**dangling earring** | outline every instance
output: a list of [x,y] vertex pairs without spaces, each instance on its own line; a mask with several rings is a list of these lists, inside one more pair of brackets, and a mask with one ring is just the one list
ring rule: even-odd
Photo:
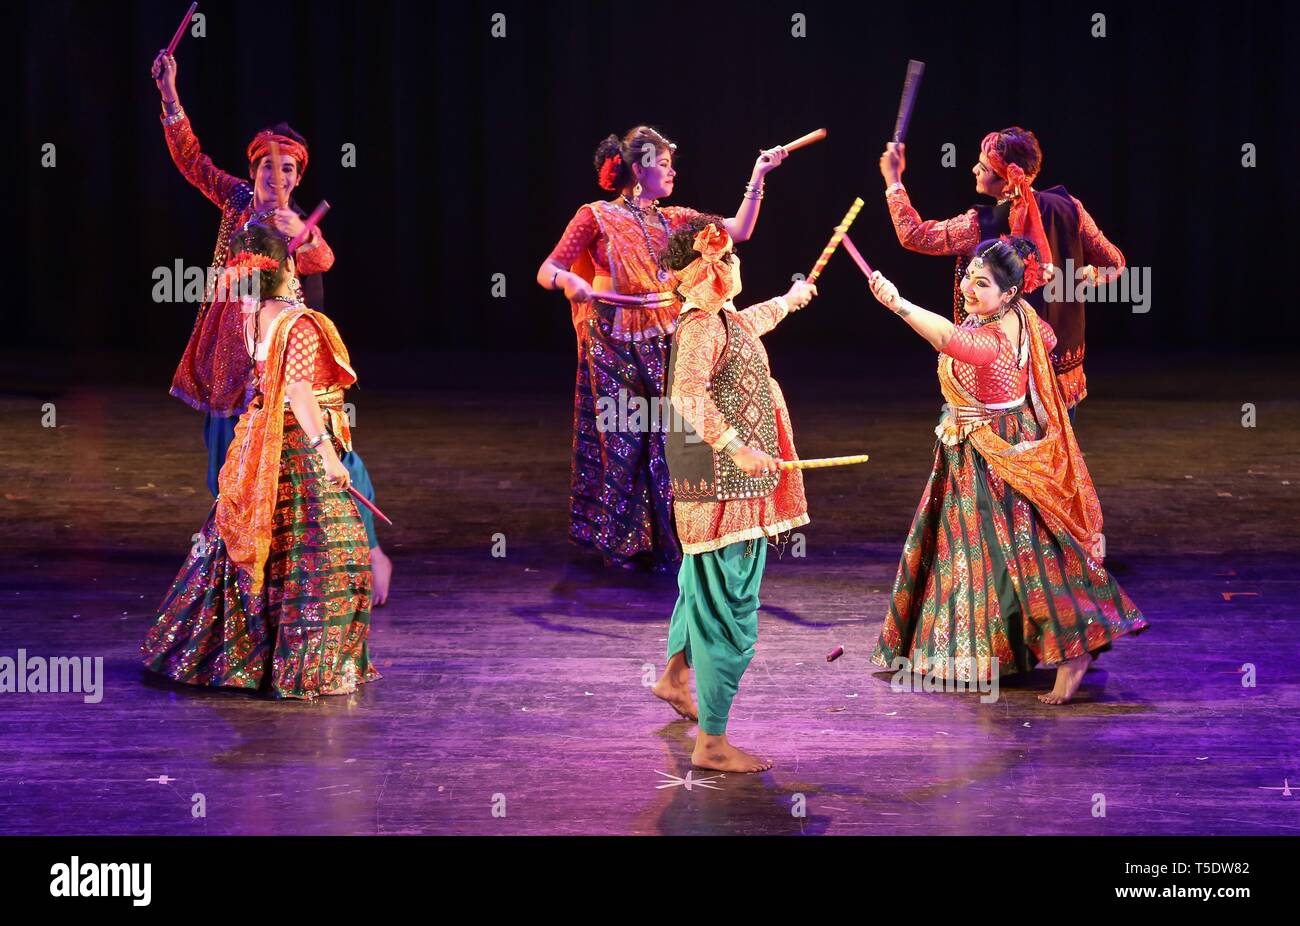
[[639,181],[635,185],[633,189],[632,196],[633,200],[639,200],[642,192],[642,186]]

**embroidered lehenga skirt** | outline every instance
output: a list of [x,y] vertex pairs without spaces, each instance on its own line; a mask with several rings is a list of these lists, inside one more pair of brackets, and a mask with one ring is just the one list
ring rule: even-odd
[[163,603],[142,647],[146,667],[181,683],[257,690],[284,698],[311,699],[320,695],[343,694],[379,677],[368,653],[371,580],[367,534],[351,496],[334,490],[326,480],[320,457],[290,413],[286,415],[281,465],[266,578],[260,595],[250,595],[248,576],[235,570],[215,526],[215,506]]
[[[665,455],[665,433],[653,424],[651,409],[665,407],[664,386],[672,336],[660,334],[637,340],[621,340],[611,337],[615,308],[598,302],[593,319],[585,323],[578,347],[578,365],[575,389],[570,541],[597,550],[607,565],[625,566],[640,561],[660,572],[673,572],[681,559],[681,549],[673,526],[671,482]],[[638,406],[647,409],[638,418]]]
[[[1106,569],[1066,531],[1053,529],[1034,505],[991,471],[972,443],[964,440],[952,446],[937,441],[933,468],[906,540],[891,595],[890,608],[871,661],[881,667],[896,668],[895,659],[906,659],[912,672],[986,681],[994,674],[1004,675],[1027,671],[1039,663],[1052,666],[1079,655],[1108,648],[1114,638],[1146,629],[1148,623]],[[991,428],[1010,444],[1040,437],[1033,413],[1023,406],[994,417]]]

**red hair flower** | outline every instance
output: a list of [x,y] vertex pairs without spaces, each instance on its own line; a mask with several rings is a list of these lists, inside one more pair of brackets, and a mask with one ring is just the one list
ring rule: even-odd
[[248,251],[241,251],[228,261],[227,267],[222,276],[222,281],[228,291],[241,280],[256,271],[274,271],[279,269],[281,263],[270,256]]
[[621,154],[617,153],[605,159],[599,172],[599,184],[602,189],[613,191],[617,189],[616,183],[622,163]]

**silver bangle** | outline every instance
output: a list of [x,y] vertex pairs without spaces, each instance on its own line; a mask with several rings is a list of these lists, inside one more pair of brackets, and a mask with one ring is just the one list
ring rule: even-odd
[[738,436],[733,438],[724,446],[723,451],[729,455],[732,456],[745,446]]
[[886,188],[886,195],[888,195],[896,190],[905,190],[904,184],[900,181],[895,181]]
[[323,432],[309,442],[309,449],[317,449],[329,436],[328,432]]
[[183,108],[178,107],[176,112],[171,115],[162,114],[161,121],[164,126],[170,126],[180,121],[186,117]]

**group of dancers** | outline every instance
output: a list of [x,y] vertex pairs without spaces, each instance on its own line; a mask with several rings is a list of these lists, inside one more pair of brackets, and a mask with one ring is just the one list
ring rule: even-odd
[[[537,274],[540,286],[566,294],[577,337],[570,541],[597,550],[608,566],[678,572],[679,595],[670,620],[666,668],[652,692],[700,727],[691,761],[702,768],[739,772],[765,771],[773,763],[727,742],[729,710],[754,650],[767,541],[810,521],[801,473],[787,464],[797,459],[788,410],[759,338],[818,295],[815,284],[799,280],[784,295],[737,310],[741,265],[734,246],[753,234],[768,175],[788,154],[780,147],[760,153],[736,215],[728,218],[659,203],[673,192],[675,144],[644,124],[600,143],[595,158],[598,184],[613,196],[581,206]],[[930,475],[904,546],[872,664],[972,682],[1028,671],[1039,664],[1057,667],[1056,682],[1039,700],[1062,705],[1074,697],[1091,660],[1117,637],[1146,629],[1147,621],[1105,569],[1101,508],[1071,423],[1084,396],[1084,308],[1067,285],[1063,299],[1043,300],[1042,286],[1068,258],[1089,283],[1104,283],[1124,270],[1124,257],[1065,187],[1033,188],[1043,157],[1034,133],[1013,127],[985,136],[974,171],[977,192],[993,200],[944,221],[921,220],[902,183],[906,146],[891,141],[879,158],[886,202],[900,243],[910,250],[958,257],[952,319],[909,303],[879,271],[870,276],[871,293],[938,351],[940,390],[945,401]],[[686,427],[601,427],[600,408],[666,397]]]
[[[692,760],[700,767],[750,773],[772,765],[726,740],[729,710],[754,650],[767,543],[810,521],[789,413],[760,338],[818,295],[814,282],[798,281],[784,294],[738,311],[740,260],[734,247],[754,234],[768,174],[789,154],[783,146],[760,152],[734,217],[659,204],[673,193],[675,145],[652,127],[640,126],[600,143],[594,160],[599,184],[611,196],[582,205],[539,270],[538,283],[569,298],[577,340],[570,539],[618,567],[678,572],[679,596],[670,621],[666,669],[652,691],[700,728]],[[1056,685],[1040,699],[1058,705],[1073,698],[1091,657],[1148,623],[1104,568],[1101,508],[1071,423],[1085,394],[1083,308],[1067,285],[1063,299],[1043,300],[1040,287],[1063,261],[1072,261],[1089,281],[1104,282],[1123,270],[1124,258],[1065,187],[1033,188],[1043,160],[1034,133],[1015,127],[985,136],[974,172],[977,192],[994,200],[945,221],[922,221],[902,184],[906,147],[891,142],[879,158],[888,211],[904,248],[958,257],[953,318],[915,306],[877,271],[869,279],[873,295],[938,350],[943,410],[931,473],[907,537],[872,663],[972,681],[1056,665]],[[168,148],[183,176],[223,211],[212,266],[220,282],[255,285],[209,289],[172,384],[172,394],[204,413],[213,508],[142,644],[145,666],[182,683],[241,688],[301,699],[345,693],[379,677],[368,649],[371,606],[384,603],[391,571],[366,504],[375,495],[364,464],[353,448],[343,391],[357,380],[338,330],[324,313],[320,275],[334,264],[331,248],[290,199],[309,163],[306,141],[284,123],[259,132],[248,145],[248,180],[220,171],[203,153],[176,91],[176,58],[164,51],[152,63]],[[601,406],[666,398],[687,427],[605,427]]]
[[344,390],[357,380],[336,325],[319,310],[324,301],[320,275],[331,268],[335,258],[318,227],[308,229],[290,196],[308,167],[309,153],[304,138],[284,123],[259,131],[248,145],[248,180],[219,170],[202,150],[176,91],[176,57],[163,50],[150,69],[162,99],[162,128],[173,160],[184,177],[222,211],[207,293],[172,384],[171,394],[204,413],[209,485],[216,501],[141,646],[145,666],[177,682],[255,690],[294,700],[348,693],[379,677],[368,650],[371,607],[386,601],[392,565],[379,545],[370,508],[354,501],[349,488],[373,502],[374,490],[362,458],[353,450]]

